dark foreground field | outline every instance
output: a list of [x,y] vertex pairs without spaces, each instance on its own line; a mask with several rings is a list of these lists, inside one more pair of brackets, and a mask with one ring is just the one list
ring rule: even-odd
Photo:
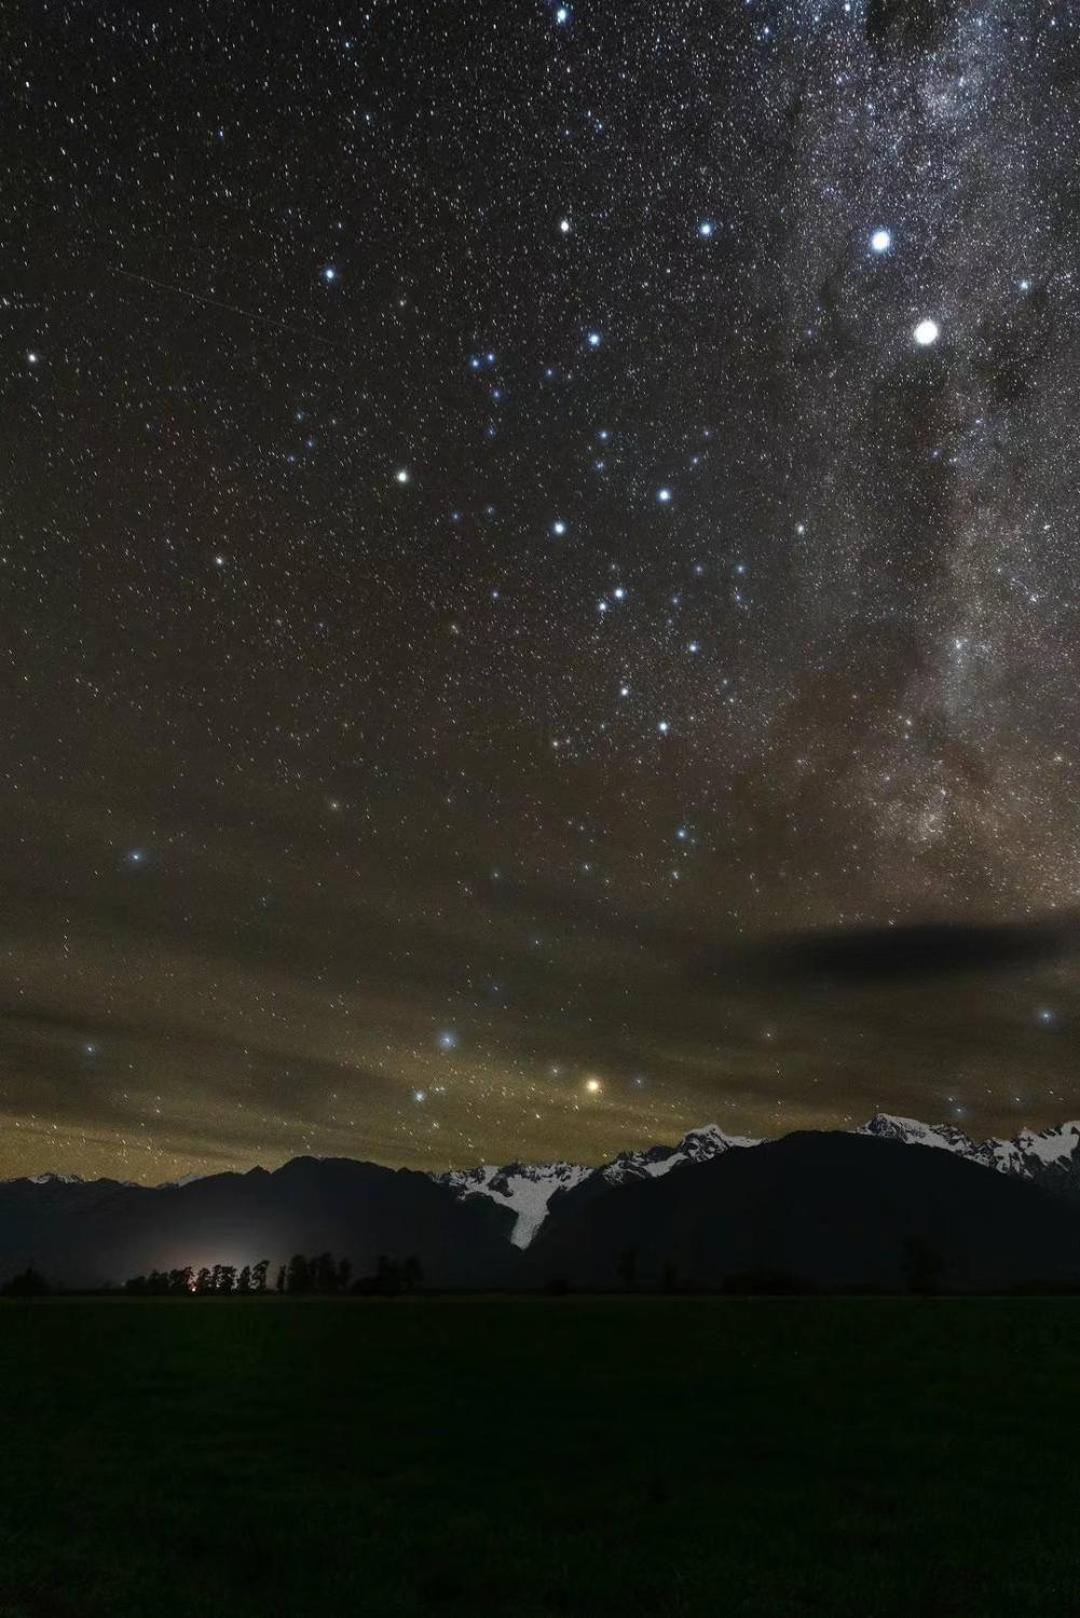
[[570,1299],[513,1301],[55,1300],[0,1306],[0,1613],[5,1618],[363,1615],[715,1615],[1039,1614],[1080,1613],[1080,1301]]

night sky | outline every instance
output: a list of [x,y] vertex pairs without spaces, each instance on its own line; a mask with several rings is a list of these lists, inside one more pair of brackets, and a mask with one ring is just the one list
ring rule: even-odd
[[30,2],[3,30],[8,169],[1,188],[0,1175],[57,1170],[152,1180],[315,1153],[429,1167],[557,1156],[597,1159],[710,1121],[749,1134],[856,1123],[878,1108],[1003,1134],[1080,1112],[1076,940],[1033,925],[1080,909],[1080,209],[1077,9],[1059,2],[584,0],[396,0],[357,6]]

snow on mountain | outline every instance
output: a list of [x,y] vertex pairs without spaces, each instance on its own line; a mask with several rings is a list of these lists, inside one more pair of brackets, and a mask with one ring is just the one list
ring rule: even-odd
[[949,1125],[929,1125],[915,1119],[887,1114],[876,1114],[865,1124],[859,1126],[854,1132],[886,1139],[898,1140],[905,1144],[912,1144],[947,1150],[964,1157],[978,1157],[980,1148],[964,1132]]
[[530,1244],[547,1217],[551,1198],[595,1178],[613,1186],[647,1177],[658,1177],[686,1164],[706,1161],[733,1147],[744,1147],[759,1144],[751,1139],[727,1135],[715,1125],[709,1125],[689,1132],[677,1146],[656,1145],[643,1151],[620,1153],[614,1160],[599,1167],[563,1162],[532,1165],[515,1163],[500,1168],[486,1164],[468,1171],[454,1170],[433,1176],[463,1197],[481,1194],[514,1211],[516,1218],[510,1239],[516,1247],[525,1248]]
[[550,1199],[557,1192],[571,1189],[596,1172],[591,1166],[562,1162],[540,1164],[481,1165],[471,1170],[454,1170],[432,1176],[438,1181],[451,1187],[462,1198],[474,1195],[485,1196],[512,1211],[516,1217],[510,1240],[519,1248],[527,1247],[546,1218]]
[[37,1185],[59,1184],[72,1185],[85,1183],[81,1176],[64,1174],[55,1172],[47,1172],[31,1177],[30,1183]]
[[944,1149],[993,1169],[1023,1178],[1055,1182],[1067,1175],[1080,1177],[1080,1121],[1069,1121],[1042,1131],[1022,1130],[1013,1140],[993,1139],[977,1142],[960,1130],[948,1124],[928,1125],[916,1120],[879,1113],[855,1132],[915,1144]]
[[[648,1177],[657,1178],[686,1165],[704,1162],[734,1148],[746,1148],[761,1144],[756,1139],[729,1135],[713,1124],[690,1131],[676,1146],[657,1145],[644,1150],[619,1153],[611,1162],[597,1167],[565,1162],[532,1165],[515,1163],[500,1168],[487,1164],[468,1171],[455,1170],[433,1176],[462,1196],[483,1195],[511,1209],[517,1215],[510,1240],[521,1249],[528,1247],[547,1218],[552,1197],[594,1179],[615,1186]],[[1024,1130],[1013,1140],[992,1139],[978,1143],[957,1127],[886,1114],[878,1114],[852,1132],[943,1150],[1004,1173],[1038,1181],[1060,1190],[1074,1185],[1080,1195],[1080,1121],[1070,1121],[1040,1132]]]

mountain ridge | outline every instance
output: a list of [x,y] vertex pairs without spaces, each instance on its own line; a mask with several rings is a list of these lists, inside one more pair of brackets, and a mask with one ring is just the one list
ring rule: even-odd
[[[752,1148],[765,1142],[752,1137],[730,1134],[713,1123],[692,1128],[675,1144],[658,1143],[639,1149],[626,1150],[601,1164],[585,1164],[566,1159],[535,1163],[478,1164],[470,1168],[433,1171],[381,1168],[390,1173],[419,1174],[448,1189],[458,1200],[483,1199],[506,1211],[513,1220],[509,1241],[522,1251],[531,1245],[555,1207],[565,1210],[604,1189],[647,1178],[659,1178],[679,1168],[705,1163],[731,1150]],[[945,1151],[998,1172],[1039,1183],[1048,1189],[1080,1199],[1080,1120],[1071,1119],[1039,1131],[1024,1128],[1013,1138],[992,1137],[979,1141],[951,1123],[928,1124],[916,1118],[880,1112],[853,1129],[825,1133],[864,1135]],[[61,1187],[82,1187],[89,1194],[101,1186],[103,1196],[121,1189],[164,1192],[223,1178],[223,1174],[187,1176],[151,1188],[113,1179],[87,1180],[79,1176],[49,1172],[0,1182],[0,1187],[31,1185],[59,1192]],[[277,1175],[301,1163],[364,1163],[363,1159],[295,1157],[273,1170],[224,1171],[224,1174]]]

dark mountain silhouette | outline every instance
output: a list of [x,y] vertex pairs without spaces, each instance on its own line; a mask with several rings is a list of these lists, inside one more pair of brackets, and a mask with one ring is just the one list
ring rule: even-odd
[[151,1189],[108,1181],[18,1180],[0,1184],[0,1281],[31,1264],[51,1280],[69,1286],[95,1286],[151,1271],[224,1262],[242,1265],[268,1255],[275,1264],[298,1252],[331,1251],[348,1255],[356,1274],[375,1270],[380,1254],[417,1256],[429,1285],[439,1286],[499,1285],[514,1254],[508,1240],[513,1216],[490,1201],[462,1201],[426,1174],[349,1160],[297,1158],[272,1173],[258,1168],[244,1174],[229,1173]]
[[31,1268],[61,1286],[94,1286],[185,1266],[246,1265],[268,1257],[274,1269],[298,1253],[334,1253],[348,1258],[353,1276],[376,1274],[380,1261],[415,1257],[429,1287],[737,1288],[763,1278],[773,1285],[981,1290],[1027,1285],[1080,1286],[1080,1208],[1033,1183],[948,1150],[872,1133],[803,1133],[756,1145],[709,1144],[710,1155],[659,1159],[631,1157],[545,1198],[546,1218],[525,1250],[512,1243],[514,1209],[424,1174],[343,1159],[295,1159],[273,1173],[260,1169],[155,1188],[44,1177],[0,1183],[0,1283]]
[[944,1290],[991,1289],[1026,1284],[1080,1285],[1080,1211],[1039,1188],[936,1149],[845,1133],[801,1133],[722,1155],[658,1179],[639,1179],[614,1188],[552,1198],[547,1221],[523,1257],[523,1274],[533,1286],[558,1281],[580,1288],[615,1288],[625,1283],[630,1254],[635,1285],[646,1288],[679,1285],[719,1288],[736,1276],[792,1277],[822,1288],[870,1286],[903,1290],[911,1283],[912,1265],[920,1261]]

